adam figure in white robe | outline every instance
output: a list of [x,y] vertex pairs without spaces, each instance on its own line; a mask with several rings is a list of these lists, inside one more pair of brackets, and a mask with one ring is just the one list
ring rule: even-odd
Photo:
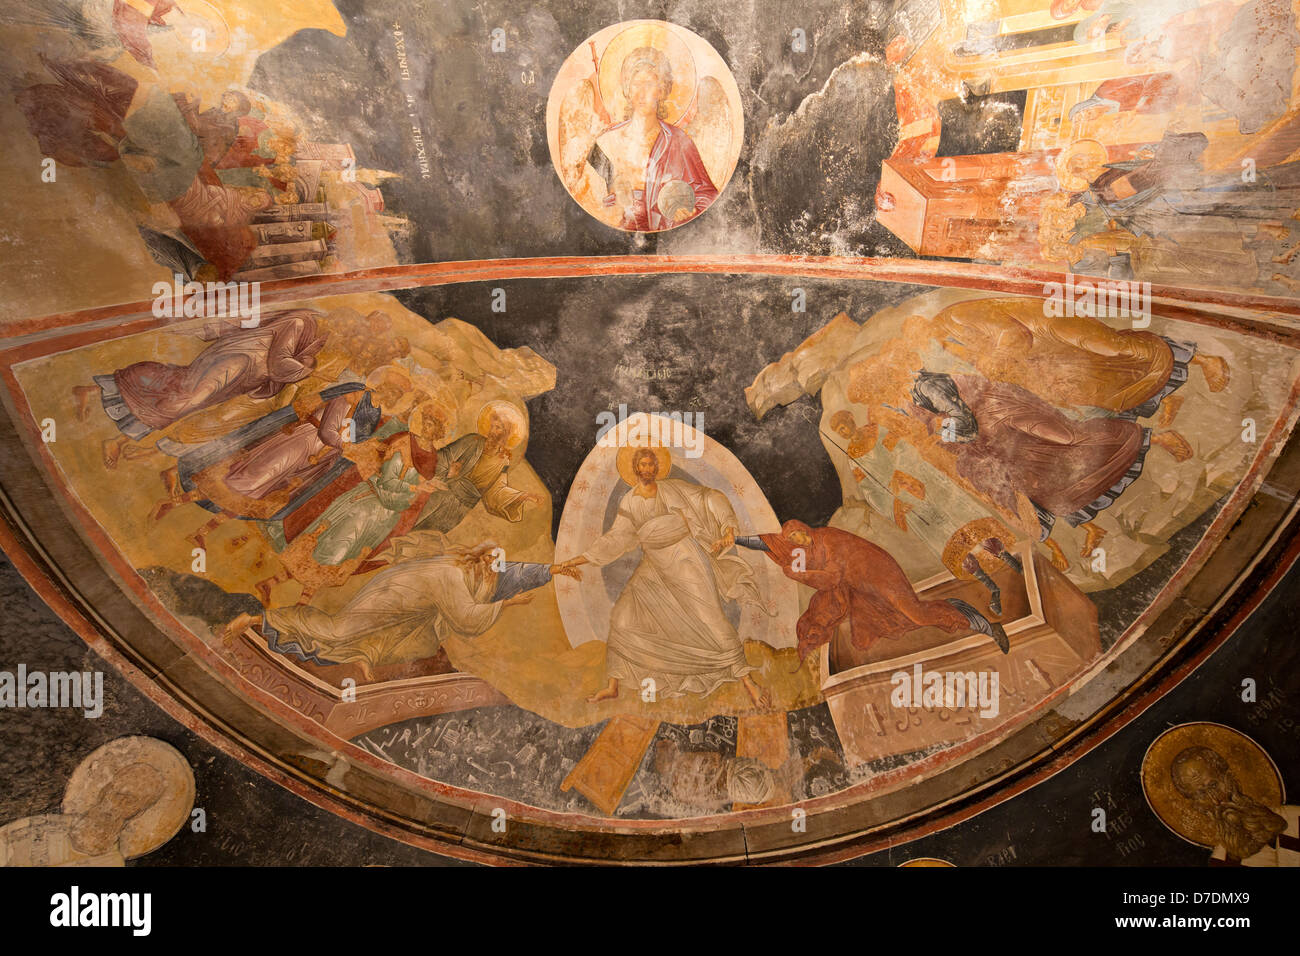
[[375,575],[340,609],[332,614],[306,604],[267,610],[260,616],[242,613],[225,629],[228,642],[250,628],[264,639],[271,650],[320,665],[355,663],[368,681],[375,679],[374,668],[433,657],[449,636],[474,637],[487,631],[498,619],[503,609],[531,602],[533,589],[543,586],[557,573],[580,580],[582,572],[554,565],[506,561],[502,571],[494,570],[496,546],[489,541],[473,548],[443,547],[441,535],[424,533],[400,540],[394,547],[391,566]]
[[732,599],[762,604],[752,568],[738,554],[722,554],[728,530],[735,531],[736,519],[727,497],[717,490],[674,479],[657,480],[659,461],[654,451],[646,447],[633,454],[631,466],[638,483],[623,497],[614,524],[581,555],[563,563],[563,569],[586,564],[603,567],[639,546],[643,556],[612,609],[606,655],[607,686],[587,700],[592,703],[618,696],[621,680],[639,689],[652,689],[657,698],[698,694],[705,697],[726,682],[740,680],[758,708],[771,706],[767,693],[753,681],[741,639],[726,617],[722,601]]

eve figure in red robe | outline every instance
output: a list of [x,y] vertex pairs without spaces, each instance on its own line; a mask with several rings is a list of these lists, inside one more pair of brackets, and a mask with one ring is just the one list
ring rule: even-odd
[[620,70],[620,80],[629,111],[629,118],[602,133],[593,145],[587,160],[607,186],[603,204],[612,210],[621,210],[620,228],[631,231],[648,232],[669,229],[699,215],[719,196],[691,136],[682,128],[666,122],[660,115],[673,83],[671,64],[662,52],[649,46],[635,49],[625,59]]
[[1009,640],[1001,623],[991,622],[972,606],[958,599],[924,600],[917,595],[902,568],[884,549],[850,532],[828,527],[814,528],[793,519],[783,524],[781,533],[739,537],[730,534],[715,545],[724,551],[732,543],[764,552],[790,579],[817,590],[796,626],[801,661],[812,650],[830,642],[842,621],[848,619],[853,646],[865,650],[881,638],[894,639],[923,627],[934,626],[951,633],[970,629],[993,638],[1003,653],[1009,652]]

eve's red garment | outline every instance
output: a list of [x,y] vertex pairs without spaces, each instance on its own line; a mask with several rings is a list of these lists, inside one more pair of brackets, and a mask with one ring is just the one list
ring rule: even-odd
[[[798,521],[786,521],[780,534],[766,534],[759,536],[768,549],[767,554],[788,577],[817,591],[797,623],[798,646],[801,660],[814,649],[831,641],[840,623],[848,616],[853,646],[865,650],[880,638],[896,638],[924,626],[937,626],[950,633],[971,628],[968,620],[957,608],[942,600],[924,600],[918,597],[899,564],[884,549],[852,533],[835,528],[812,528]],[[797,530],[812,536],[811,544],[804,546],[804,572],[791,569],[796,546],[786,536]]]

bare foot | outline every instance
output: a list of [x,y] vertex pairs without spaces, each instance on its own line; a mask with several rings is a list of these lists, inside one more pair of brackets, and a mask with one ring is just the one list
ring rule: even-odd
[[1167,428],[1171,426],[1175,417],[1185,401],[1186,397],[1181,395],[1172,395],[1165,399],[1161,406],[1160,414],[1158,420],[1159,427],[1163,428]]
[[750,676],[746,675],[742,680],[743,685],[750,696],[755,706],[761,710],[769,710],[772,706],[770,696],[766,690],[760,686],[756,684]]
[[1192,363],[1200,368],[1211,392],[1219,392],[1225,389],[1230,381],[1230,369],[1226,360],[1219,356],[1198,354],[1192,358]]
[[102,448],[103,461],[106,468],[115,469],[118,463],[122,449],[126,442],[126,438],[114,438],[103,441]]
[[619,693],[618,681],[615,679],[611,679],[608,685],[596,694],[587,698],[587,703],[597,703],[604,700],[616,698]]
[[91,401],[95,395],[99,394],[100,388],[96,385],[88,386],[75,386],[72,391],[77,404],[76,418],[83,423],[89,419]]
[[150,515],[150,519],[155,522],[160,520],[168,514],[175,506],[175,502],[169,500],[165,500],[158,503]]
[[1162,448],[1166,451],[1179,463],[1189,460],[1193,455],[1193,450],[1186,440],[1176,431],[1166,431],[1153,436],[1151,440],[1152,444]]
[[1095,549],[1108,532],[1092,522],[1087,522],[1080,526],[1085,530],[1086,538],[1080,557],[1087,559],[1091,557]]
[[1273,257],[1272,261],[1277,264],[1289,265],[1300,252],[1300,245],[1297,245],[1277,256]]
[[[1293,291],[1300,291],[1300,283],[1281,273],[1276,273],[1271,277],[1272,281],[1279,282],[1285,285]],[[1300,216],[1300,210],[1296,213]]]
[[222,636],[223,644],[228,646],[235,642],[244,631],[250,629],[257,631],[262,619],[260,616],[247,613],[241,613],[227,625]]
[[206,534],[202,528],[192,533],[186,535],[185,539],[195,547],[206,551]]
[[1059,544],[1053,538],[1048,538],[1044,543],[1048,547],[1050,554],[1050,558],[1052,565],[1062,572],[1068,571],[1070,566],[1069,562]]
[[912,509],[911,505],[897,498],[894,498],[893,515],[895,523],[902,531],[908,531],[907,514]]
[[123,450],[123,457],[128,460],[140,460],[152,456],[157,450],[149,446],[133,444],[126,444]]
[[166,469],[159,474],[164,484],[168,496],[173,499],[179,499],[183,493],[181,487],[179,479],[178,468],[174,467]]

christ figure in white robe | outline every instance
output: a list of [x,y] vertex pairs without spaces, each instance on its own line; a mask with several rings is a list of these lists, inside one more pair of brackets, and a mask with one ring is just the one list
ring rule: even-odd
[[613,606],[606,652],[607,686],[588,699],[592,703],[618,696],[621,681],[658,698],[697,694],[705,697],[726,682],[740,680],[758,708],[770,707],[769,695],[753,681],[741,638],[727,618],[723,601],[736,600],[763,606],[752,567],[736,553],[724,554],[720,545],[737,524],[733,509],[723,492],[677,479],[658,479],[659,459],[651,448],[635,451],[630,464],[638,483],[623,497],[611,528],[592,543],[585,553],[560,565],[570,569],[588,563],[601,568],[640,546],[642,558]]

